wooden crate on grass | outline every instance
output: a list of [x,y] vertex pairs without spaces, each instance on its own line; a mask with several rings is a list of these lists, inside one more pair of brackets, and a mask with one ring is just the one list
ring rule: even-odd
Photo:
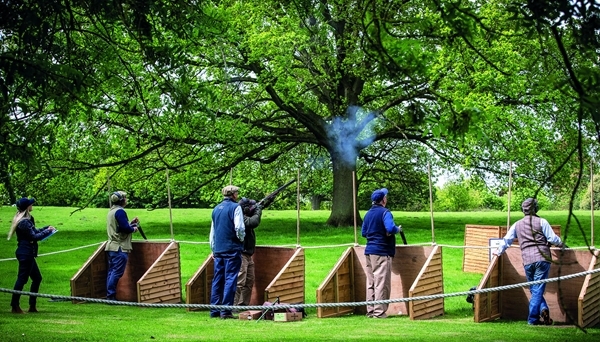
[[[485,273],[490,262],[490,251],[488,248],[490,239],[496,239],[503,238],[507,232],[507,226],[500,226],[467,224],[465,227],[463,261],[463,272]],[[550,225],[556,235],[561,236],[561,225]],[[519,244],[516,238],[512,245],[515,246]]]
[[[304,303],[305,297],[305,260],[303,248],[294,248],[257,246],[253,258],[255,265],[255,280],[249,305],[261,305],[265,302],[275,302],[278,298],[281,303]],[[214,273],[214,260],[211,253],[192,277],[186,284],[186,304],[210,304],[210,296],[212,280]],[[191,311],[196,309],[187,309]]]
[[[132,241],[133,251],[130,253],[125,271],[117,286],[117,300],[121,301],[147,303],[180,303],[182,298],[181,291],[181,279],[179,246],[178,242],[166,242]],[[71,279],[71,295],[76,297],[97,298],[106,299],[106,281],[108,266],[107,256],[105,251],[106,241],[92,254],[80,269]]]
[[[544,297],[550,309],[550,316],[556,323],[577,324],[582,327],[590,327],[600,324],[600,272],[583,276],[547,283]],[[528,286],[519,288],[478,294],[474,296],[475,311],[474,316],[475,322],[486,322],[501,318],[511,320],[527,320],[530,295]],[[522,264],[521,251],[517,248],[509,248],[501,257],[494,257],[477,289],[483,289],[509,285],[526,282],[524,268]],[[580,250],[563,250],[552,248],[553,263],[550,269],[549,278],[563,277],[573,274],[596,269],[600,267],[598,251]]]
[[[396,246],[396,255],[393,259],[392,268],[391,299],[443,294],[443,276],[441,246]],[[364,253],[365,247],[349,247],[342,255],[334,267],[317,290],[317,303],[362,302],[366,300],[366,261]],[[389,304],[387,315],[409,315],[411,319],[426,319],[444,314],[444,302],[442,298],[428,300],[393,303]],[[343,306],[334,306],[330,307],[319,307],[316,312],[319,318],[340,316],[346,314],[366,314],[366,306],[353,307]]]

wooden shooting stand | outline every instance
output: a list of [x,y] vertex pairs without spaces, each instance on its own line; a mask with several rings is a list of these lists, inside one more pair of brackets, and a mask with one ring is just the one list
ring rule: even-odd
[[[550,317],[557,323],[577,324],[581,327],[589,327],[600,323],[600,272],[557,282],[547,283],[544,297],[550,309]],[[511,320],[527,320],[530,295],[529,286],[520,288],[479,294],[474,295],[474,322],[486,322],[501,318]],[[493,258],[477,289],[481,289],[526,282],[520,248],[508,248],[502,256]],[[595,269],[600,267],[600,259],[596,250],[594,254],[588,250],[565,250],[564,254],[560,249],[552,248],[552,257],[554,262],[550,269],[549,278],[562,277],[573,274]]]
[[[393,261],[390,299],[424,296],[443,293],[443,275],[441,246],[407,246],[396,246],[396,254]],[[365,247],[349,247],[342,255],[333,269],[317,290],[317,303],[328,303],[361,302],[366,300],[366,261],[364,253]],[[387,313],[389,315],[409,315],[411,319],[426,319],[444,314],[444,301],[442,297],[438,299],[394,303],[390,304]],[[342,306],[344,307],[318,307],[317,314],[319,318],[334,317],[349,314],[366,314],[366,306],[352,307]]]
[[[133,241],[133,251],[130,253],[124,275],[118,282],[116,299],[120,301],[147,303],[181,303],[181,280],[179,243],[175,242],[161,242]],[[71,279],[71,296],[106,299],[106,284],[108,265],[107,256],[105,251],[106,241],[91,256]],[[81,303],[79,300],[72,303]]]
[[[305,297],[305,258],[304,249],[300,248],[269,247],[257,246],[253,258],[255,265],[255,280],[249,305],[261,305],[265,302],[275,302],[279,296],[282,303],[304,303]],[[214,260],[211,253],[190,280],[186,284],[186,304],[210,304],[211,289],[214,272]],[[188,311],[199,310],[188,308]]]
[[[489,239],[494,239],[503,238],[507,232],[507,226],[473,225],[467,224],[465,227],[464,245],[465,245],[463,257],[463,272],[470,272],[484,274],[488,268],[490,258],[489,249],[485,248],[468,248],[471,247],[489,247]],[[560,237],[561,225],[551,225],[554,233]],[[516,238],[512,245],[518,245]]]

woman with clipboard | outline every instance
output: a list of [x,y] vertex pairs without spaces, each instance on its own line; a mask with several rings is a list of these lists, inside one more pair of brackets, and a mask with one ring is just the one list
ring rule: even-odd
[[[9,241],[16,231],[17,239],[17,248],[15,254],[19,263],[18,276],[13,290],[22,291],[29,278],[31,278],[31,283],[30,292],[38,293],[42,278],[41,274],[35,259],[38,253],[38,242],[48,237],[57,231],[53,226],[46,226],[40,229],[35,229],[35,221],[31,213],[36,198],[21,198],[16,202],[17,212],[14,217],[8,235]],[[12,309],[12,313],[19,314],[24,313],[20,307],[20,294],[13,294],[11,302]],[[29,313],[38,312],[36,305],[37,296],[29,296]]]

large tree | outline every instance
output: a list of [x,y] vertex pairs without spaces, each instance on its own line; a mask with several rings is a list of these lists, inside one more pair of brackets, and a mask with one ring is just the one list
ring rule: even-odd
[[[452,32],[444,22],[436,3],[384,1],[365,2],[357,1],[281,1],[274,4],[262,1],[219,2],[219,7],[205,6],[202,10],[214,18],[211,35],[195,36],[188,34],[185,40],[186,48],[177,62],[185,62],[185,77],[201,83],[210,82],[214,97],[201,99],[208,112],[191,112],[185,123],[204,118],[209,125],[203,126],[201,120],[194,130],[210,142],[215,165],[212,171],[224,173],[241,161],[250,158],[266,162],[279,158],[303,143],[321,146],[329,155],[333,174],[332,211],[328,223],[332,225],[348,225],[354,221],[352,173],[357,170],[358,157],[368,160],[375,158],[377,151],[366,149],[375,141],[409,140],[424,142],[431,138],[424,120],[439,116],[430,71],[440,47]],[[412,148],[408,144],[397,148]]]
[[[386,1],[204,1],[194,4],[148,0],[117,2],[49,2],[50,11],[27,1],[23,7],[35,13],[38,21],[48,23],[39,30],[24,25],[26,15],[15,16],[4,29],[18,29],[21,35],[5,36],[3,58],[8,61],[32,43],[28,35],[52,38],[53,44],[34,44],[47,48],[34,63],[20,56],[19,63],[45,66],[61,74],[43,73],[34,93],[19,93],[16,88],[7,91],[6,103],[42,103],[37,120],[61,118],[52,130],[54,148],[47,156],[52,169],[88,170],[106,168],[106,179],[119,170],[129,170],[120,187],[132,182],[164,181],[164,169],[171,169],[175,200],[185,204],[217,197],[218,189],[229,181],[232,170],[242,170],[253,163],[281,165],[271,179],[280,184],[290,179],[294,157],[299,167],[308,169],[306,162],[326,154],[332,175],[332,212],[328,222],[333,225],[353,224],[352,172],[359,172],[359,183],[371,187],[405,183],[407,189],[423,189],[426,161],[421,146],[428,147],[448,161],[506,174],[506,162],[518,158],[520,169],[530,180],[545,182],[560,178],[552,170],[561,168],[573,153],[573,127],[568,124],[573,103],[556,89],[544,90],[543,83],[555,74],[541,67],[538,56],[529,54],[521,45],[544,51],[543,44],[528,42],[518,21],[509,21],[504,2]],[[63,88],[42,87],[45,79],[62,81]],[[4,66],[5,75],[28,76],[26,69],[16,72]],[[526,163],[549,165],[547,173]],[[15,6],[5,13],[17,14],[20,7]],[[561,115],[554,114],[557,96]],[[320,189],[311,195],[322,195],[327,189]],[[159,202],[159,191],[150,197]]]
[[[425,121],[440,116],[430,72],[441,45],[454,34],[437,3],[383,1],[379,2],[313,1],[267,3],[258,1],[234,1],[213,3],[204,1],[202,5],[174,13],[146,10],[157,15],[137,15],[136,30],[130,29],[132,8],[118,7],[118,17],[124,22],[108,24],[84,11],[75,16],[85,29],[79,38],[88,51],[102,51],[104,59],[86,91],[87,109],[62,128],[65,135],[59,143],[62,148],[53,155],[53,166],[80,170],[102,167],[117,167],[143,160],[138,167],[151,173],[166,167],[177,173],[193,169],[199,175],[187,195],[181,194],[180,200],[215,183],[227,181],[230,170],[246,160],[271,163],[294,152],[300,145],[309,144],[324,149],[329,155],[333,177],[331,225],[349,225],[354,221],[352,177],[360,157],[367,164],[384,161],[388,172],[400,172],[408,163],[381,155],[381,151],[405,150],[390,154],[415,160],[415,146],[410,143],[396,145],[395,140],[425,142],[432,138]],[[381,142],[378,149],[368,149],[375,142]],[[414,177],[415,181],[423,183],[422,177]],[[384,180],[376,186],[387,186]],[[367,179],[385,179],[381,176]]]

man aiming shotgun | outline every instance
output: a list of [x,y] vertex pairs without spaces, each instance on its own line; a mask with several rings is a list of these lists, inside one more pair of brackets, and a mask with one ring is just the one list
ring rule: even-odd
[[266,196],[257,203],[251,205],[249,209],[250,216],[255,211],[258,206],[262,209],[266,209],[274,200],[276,196],[286,188],[292,184],[297,180],[293,179],[292,179],[271,193]]
[[242,198],[238,204],[242,209],[245,228],[245,235],[243,243],[243,249],[241,254],[242,258],[242,262],[238,276],[236,293],[234,299],[234,305],[239,306],[249,306],[255,281],[255,266],[253,258],[256,248],[256,235],[255,230],[260,224],[263,209],[270,205],[278,194],[287,187],[292,184],[296,180],[291,180],[268,195],[257,203],[254,199]]

